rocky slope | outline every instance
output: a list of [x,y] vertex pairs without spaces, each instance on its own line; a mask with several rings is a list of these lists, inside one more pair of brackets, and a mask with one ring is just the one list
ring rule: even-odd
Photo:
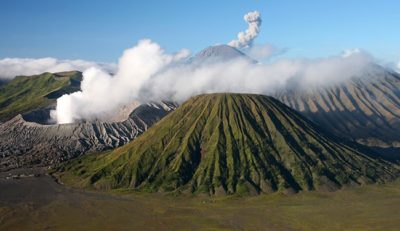
[[[153,124],[163,117],[176,107],[176,104],[166,103],[154,103],[141,105],[134,110],[130,115],[128,119],[122,122],[103,122],[99,121],[70,124],[52,125],[46,125],[35,123],[46,121],[48,117],[48,110],[38,110],[33,113],[29,113],[23,116],[19,115],[8,121],[0,125],[0,171],[25,166],[54,166],[64,161],[88,152],[100,151],[118,147],[126,143],[135,138],[146,130]],[[28,122],[33,120],[37,122]]]
[[355,77],[343,83],[328,87],[318,87],[306,90],[302,89],[294,89],[277,94],[277,98],[292,108],[298,111],[316,123],[338,136],[353,140],[365,145],[383,147],[400,147],[400,75],[386,70],[380,67],[376,67],[366,72],[364,76],[359,77]]
[[353,147],[347,145],[322,131],[307,119],[274,98],[260,95],[234,94],[211,94],[193,97],[132,142],[112,151],[95,155],[86,155],[60,168],[62,181],[80,187],[91,187],[99,189],[137,190],[154,192],[163,191],[215,194],[247,194],[268,193],[276,191],[295,192],[302,190],[335,190],[345,185],[384,182],[398,176],[398,168],[387,162],[372,158]]

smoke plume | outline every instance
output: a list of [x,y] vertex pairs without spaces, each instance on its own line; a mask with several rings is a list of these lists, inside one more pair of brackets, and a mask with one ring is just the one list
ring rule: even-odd
[[59,123],[70,123],[77,120],[86,119],[86,120],[97,119],[108,116],[124,105],[128,104],[139,97],[140,90],[150,77],[155,75],[160,72],[170,64],[175,63],[189,55],[188,50],[183,50],[176,54],[165,54],[164,50],[157,44],[147,40],[141,40],[137,45],[125,51],[119,60],[118,69],[115,75],[113,76],[101,69],[96,67],[92,67],[83,72],[83,79],[81,85],[81,91],[66,95],[64,95],[57,100],[57,105],[56,110],[52,112],[51,116]]
[[260,27],[262,22],[260,13],[258,11],[254,11],[248,13],[244,15],[244,20],[248,23],[248,27],[246,31],[239,32],[236,40],[233,40],[227,44],[231,46],[240,49],[247,48],[251,47],[254,39],[258,36],[260,29]]
[[33,59],[31,58],[5,58],[0,60],[0,80],[12,80],[15,76],[24,75],[33,75],[40,74],[44,72],[56,72],[69,71],[74,70],[83,71],[91,67],[101,68],[109,72],[115,72],[115,64],[98,63],[89,61],[81,60],[59,60],[55,58],[48,57],[46,58]]

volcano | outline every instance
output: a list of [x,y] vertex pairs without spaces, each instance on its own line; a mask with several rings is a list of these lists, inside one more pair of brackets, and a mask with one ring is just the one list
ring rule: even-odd
[[247,61],[252,63],[256,63],[256,61],[251,58],[241,51],[235,48],[228,45],[217,45],[213,46],[209,46],[202,50],[190,59],[189,62],[191,64],[211,64],[217,62],[226,62],[239,59]]
[[215,194],[219,195],[232,194],[246,195],[279,191],[289,193],[301,191],[318,190],[329,191],[338,189],[345,185],[358,185],[377,182],[385,182],[397,176],[399,171],[395,166],[382,160],[372,158],[353,147],[348,146],[333,136],[323,132],[314,124],[279,101],[267,96],[247,94],[221,94],[199,95],[190,99],[173,112],[166,116],[133,142],[109,152],[84,156],[60,167],[60,178],[68,183],[80,187],[90,187],[103,190],[118,189],[135,190],[155,192],[162,191]]

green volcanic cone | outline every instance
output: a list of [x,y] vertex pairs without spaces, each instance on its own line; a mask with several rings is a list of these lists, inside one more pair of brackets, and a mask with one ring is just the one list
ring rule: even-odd
[[170,191],[215,194],[255,194],[263,192],[268,193],[276,191],[292,192],[314,190],[334,190],[346,185],[355,185],[378,182],[384,182],[397,176],[398,172],[397,167],[385,161],[374,159],[347,145],[333,137],[321,131],[313,124],[296,112],[273,98],[261,95],[241,94],[210,94],[193,97],[175,111],[164,118],[133,142],[110,152],[93,155],[87,155],[62,167],[61,179],[76,186],[103,189],[134,189],[142,191]]

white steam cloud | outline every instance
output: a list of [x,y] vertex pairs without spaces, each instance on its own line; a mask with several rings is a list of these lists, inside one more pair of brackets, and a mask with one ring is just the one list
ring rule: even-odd
[[101,118],[106,115],[110,115],[121,107],[129,103],[138,98],[140,90],[150,77],[155,75],[171,64],[179,61],[189,55],[188,50],[183,50],[177,54],[167,55],[159,45],[148,40],[141,40],[136,46],[126,50],[119,60],[118,69],[115,75],[113,76],[99,68],[93,67],[83,72],[83,79],[81,85],[81,91],[76,92],[68,95],[64,95],[57,100],[57,105],[56,110],[52,112],[51,116],[59,123],[69,123],[83,119],[94,119]]
[[112,76],[98,68],[91,68],[83,73],[82,90],[62,97],[58,99],[56,111],[51,114],[59,123],[70,123],[77,120],[101,118],[105,115],[110,115],[124,105],[128,104],[134,100],[144,102],[152,100],[171,100],[181,102],[192,96],[204,93],[225,92],[271,94],[278,90],[294,86],[308,88],[315,86],[337,83],[353,76],[361,74],[373,61],[370,56],[361,51],[347,52],[343,54],[331,57],[319,59],[284,59],[266,63],[254,63],[244,57],[226,61],[222,60],[214,63],[206,62],[199,65],[194,62],[181,62],[184,58],[188,56],[189,52],[184,50],[176,54],[166,54],[159,45],[148,40],[142,40],[134,47],[126,50],[120,59],[116,74]]
[[0,59],[0,80],[12,80],[15,76],[24,75],[33,75],[40,74],[44,72],[56,72],[69,71],[74,70],[83,71],[91,67],[101,68],[109,72],[115,72],[115,64],[99,63],[89,61],[81,60],[59,60],[55,58],[48,57],[46,58],[33,59],[31,58],[8,58]]
[[308,59],[293,59],[295,60],[284,59],[265,64],[252,62],[246,59],[239,58],[234,60],[204,65],[199,67],[190,65],[173,67],[149,77],[147,82],[143,86],[139,95],[144,99],[158,100],[163,99],[168,99],[178,101],[183,101],[192,96],[204,93],[231,92],[236,93],[245,93],[272,94],[278,90],[296,87],[306,89],[313,87],[324,86],[339,83],[353,76],[361,75],[373,61],[371,57],[364,53],[360,52],[344,57],[340,55],[327,58],[310,60]]
[[400,60],[396,67],[397,70],[396,70],[399,74],[400,72]]
[[260,13],[258,11],[254,11],[248,13],[244,15],[244,20],[248,23],[248,27],[246,31],[243,32],[239,32],[236,40],[233,40],[227,44],[231,46],[239,49],[248,48],[252,46],[253,41],[258,35],[260,31],[260,27],[262,22]]

